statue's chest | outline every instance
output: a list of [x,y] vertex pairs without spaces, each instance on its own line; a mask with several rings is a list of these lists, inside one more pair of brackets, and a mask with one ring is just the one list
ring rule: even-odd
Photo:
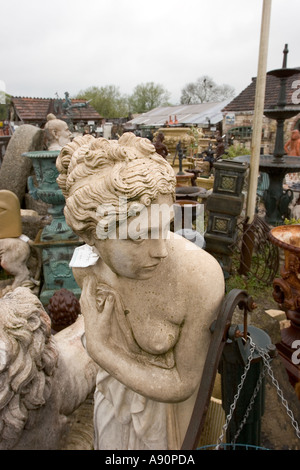
[[127,320],[132,332],[133,337],[140,348],[150,354],[163,354],[174,348],[178,340],[180,329],[180,324],[181,322],[178,313],[172,311],[168,306],[162,302],[158,302],[153,299],[153,302],[133,305],[133,303],[131,303],[130,309],[126,311]]

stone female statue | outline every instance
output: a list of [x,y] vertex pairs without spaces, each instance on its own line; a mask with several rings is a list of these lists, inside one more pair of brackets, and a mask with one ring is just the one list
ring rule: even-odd
[[126,132],[118,141],[109,141],[102,138],[96,139],[91,136],[78,137],[64,147],[57,160],[57,167],[60,173],[58,183],[66,197],[65,216],[68,224],[93,250],[92,263],[86,261],[73,269],[75,278],[82,289],[81,307],[84,318],[87,351],[100,367],[97,379],[94,416],[95,432],[95,449],[179,449],[186,432],[200,380],[210,340],[209,328],[216,316],[224,294],[224,282],[221,268],[213,257],[183,238],[168,231],[170,213],[174,200],[176,182],[173,169],[156,151],[150,141]]

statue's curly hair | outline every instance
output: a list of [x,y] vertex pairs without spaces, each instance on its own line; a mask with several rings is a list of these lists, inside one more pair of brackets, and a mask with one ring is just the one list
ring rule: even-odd
[[[171,194],[174,201],[175,193],[176,179],[172,168],[164,158],[157,154],[153,145],[148,139],[137,137],[132,133],[128,132],[123,134],[118,141],[96,138],[90,135],[77,137],[62,149],[57,159],[56,164],[59,174],[57,181],[66,199],[66,205],[64,211],[67,223],[79,236],[88,235],[89,238],[96,238],[96,227],[100,225],[105,214],[107,223],[107,213],[102,213],[99,207],[113,207],[114,213],[114,219],[117,223],[128,218],[131,213],[131,205],[138,203],[147,206],[161,194]],[[127,200],[125,205],[120,204],[120,200]]]
[[50,318],[44,310],[38,298],[27,288],[20,287],[0,298],[0,308],[1,312],[0,323],[0,448],[9,449],[17,443],[24,428],[29,429],[34,425],[35,411],[45,404],[51,394],[52,384],[52,375],[58,359],[58,353],[51,332]]

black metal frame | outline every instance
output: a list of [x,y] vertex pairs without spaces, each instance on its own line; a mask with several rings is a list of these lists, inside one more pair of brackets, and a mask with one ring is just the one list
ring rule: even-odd
[[231,323],[232,316],[237,306],[241,309],[244,309],[244,319],[245,319],[243,336],[247,336],[247,312],[251,311],[254,307],[253,301],[252,297],[248,295],[246,291],[238,289],[232,289],[226,296],[223,302],[218,316],[211,326],[212,337],[203,371],[201,380],[193,411],[187,431],[182,445],[181,450],[194,450],[197,448],[204,424],[212,393],[219,362],[226,342],[228,338],[228,334]]

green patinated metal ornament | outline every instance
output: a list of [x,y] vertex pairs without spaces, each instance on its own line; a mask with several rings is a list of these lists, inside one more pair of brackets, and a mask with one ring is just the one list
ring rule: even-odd
[[56,159],[60,152],[56,150],[51,151],[46,150],[23,153],[23,157],[31,158],[36,178],[36,185],[30,176],[28,180],[29,193],[34,199],[39,200],[51,205],[48,211],[52,218],[51,224],[46,226],[38,234],[34,243],[38,247],[42,250],[43,270],[44,282],[40,296],[40,300],[44,305],[48,305],[50,299],[57,290],[64,288],[69,290],[79,297],[81,292],[74,278],[69,264],[75,248],[83,243],[78,238],[67,224],[63,212],[65,204],[65,199],[56,181],[58,175],[58,171],[56,167]]

